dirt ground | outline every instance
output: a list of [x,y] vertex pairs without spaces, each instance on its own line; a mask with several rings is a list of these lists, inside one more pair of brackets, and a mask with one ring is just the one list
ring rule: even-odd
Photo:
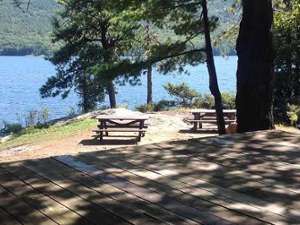
[[192,133],[189,131],[192,126],[183,122],[183,118],[187,117],[187,113],[181,112],[164,112],[162,113],[157,113],[149,114],[148,127],[146,134],[139,143],[136,143],[136,137],[133,135],[128,135],[121,137],[117,134],[113,134],[108,137],[101,143],[92,137],[93,133],[91,129],[63,139],[58,140],[35,145],[20,146],[12,149],[4,150],[0,152],[0,162],[9,161],[15,161],[48,157],[69,154],[75,154],[84,152],[101,151],[120,147],[136,145],[144,145],[169,141],[181,140],[185,140],[193,138],[198,138],[217,135],[214,133]]
[[[0,151],[0,162],[17,161],[31,159],[43,158],[61,155],[73,155],[79,153],[110,150],[110,149],[127,146],[142,145],[180,140],[186,140],[194,138],[201,138],[218,135],[215,133],[194,133],[190,132],[191,125],[183,122],[184,118],[190,115],[189,113],[185,112],[167,111],[169,112],[164,112],[149,114],[148,126],[146,136],[142,138],[141,142],[136,143],[136,136],[131,135],[131,136],[126,135],[126,137],[112,134],[101,143],[93,138],[93,129],[86,131],[81,131],[75,135],[49,142],[44,142],[40,144],[36,144],[16,147],[16,148]],[[298,129],[283,127],[278,127],[277,129],[292,133],[300,133]]]

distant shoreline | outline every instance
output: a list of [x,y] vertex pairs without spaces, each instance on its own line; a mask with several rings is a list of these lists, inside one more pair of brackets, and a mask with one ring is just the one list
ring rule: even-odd
[[[0,47],[0,56],[21,56],[19,57],[26,56],[38,56],[36,57],[43,56],[43,57],[50,56],[53,52],[53,51],[49,49],[45,48],[40,49],[28,48],[17,48],[1,49]],[[216,48],[215,50],[214,48],[214,56],[236,56],[236,53],[234,49],[233,48],[226,51],[228,52],[224,53],[223,54],[222,50]]]

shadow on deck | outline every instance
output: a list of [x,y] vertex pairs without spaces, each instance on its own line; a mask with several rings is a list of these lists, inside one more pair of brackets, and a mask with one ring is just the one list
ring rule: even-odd
[[6,225],[21,224],[110,224],[114,225],[123,224],[243,224],[300,224],[300,137],[295,135],[276,131],[271,131],[184,141],[121,148],[98,152],[28,161],[0,164],[0,224]]

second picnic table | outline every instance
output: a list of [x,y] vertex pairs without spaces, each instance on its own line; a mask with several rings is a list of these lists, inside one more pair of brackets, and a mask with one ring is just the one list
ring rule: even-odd
[[[191,113],[192,113],[194,118],[190,120],[186,120],[189,122],[193,124],[193,130],[197,130],[199,127],[201,130],[203,122],[204,123],[212,123],[216,124],[217,123],[216,114],[216,110],[210,109],[199,109],[195,110],[192,110]],[[230,124],[236,122],[236,110],[232,109],[228,110],[223,110],[224,117],[225,121],[226,124]]]
[[99,137],[101,142],[103,139],[103,135],[108,136],[109,132],[118,132],[120,133],[125,132],[129,132],[138,133],[138,141],[142,140],[141,139],[145,134],[147,126],[144,122],[150,118],[146,115],[123,115],[125,116],[117,115],[102,115],[97,117],[98,123],[98,129],[93,132],[97,132],[97,137]]

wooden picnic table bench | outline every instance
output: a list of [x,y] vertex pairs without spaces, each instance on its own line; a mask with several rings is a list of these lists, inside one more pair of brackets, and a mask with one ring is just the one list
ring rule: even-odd
[[[212,109],[199,109],[195,110],[192,110],[191,112],[194,118],[192,119],[185,119],[185,121],[193,124],[192,130],[196,131],[197,130],[202,128],[204,123],[211,124],[217,124],[216,113],[216,111]],[[236,110],[223,110],[223,112],[226,126],[236,122]]]
[[102,115],[97,117],[98,122],[97,127],[97,129],[93,131],[96,133],[96,137],[100,139],[101,142],[103,139],[103,135],[108,136],[110,132],[124,133],[130,132],[134,133],[138,133],[137,137],[139,142],[141,139],[141,137],[144,137],[146,132],[147,125],[144,123],[150,118],[146,115],[142,115],[132,116],[125,115],[123,116],[117,115],[119,116],[113,115]]

